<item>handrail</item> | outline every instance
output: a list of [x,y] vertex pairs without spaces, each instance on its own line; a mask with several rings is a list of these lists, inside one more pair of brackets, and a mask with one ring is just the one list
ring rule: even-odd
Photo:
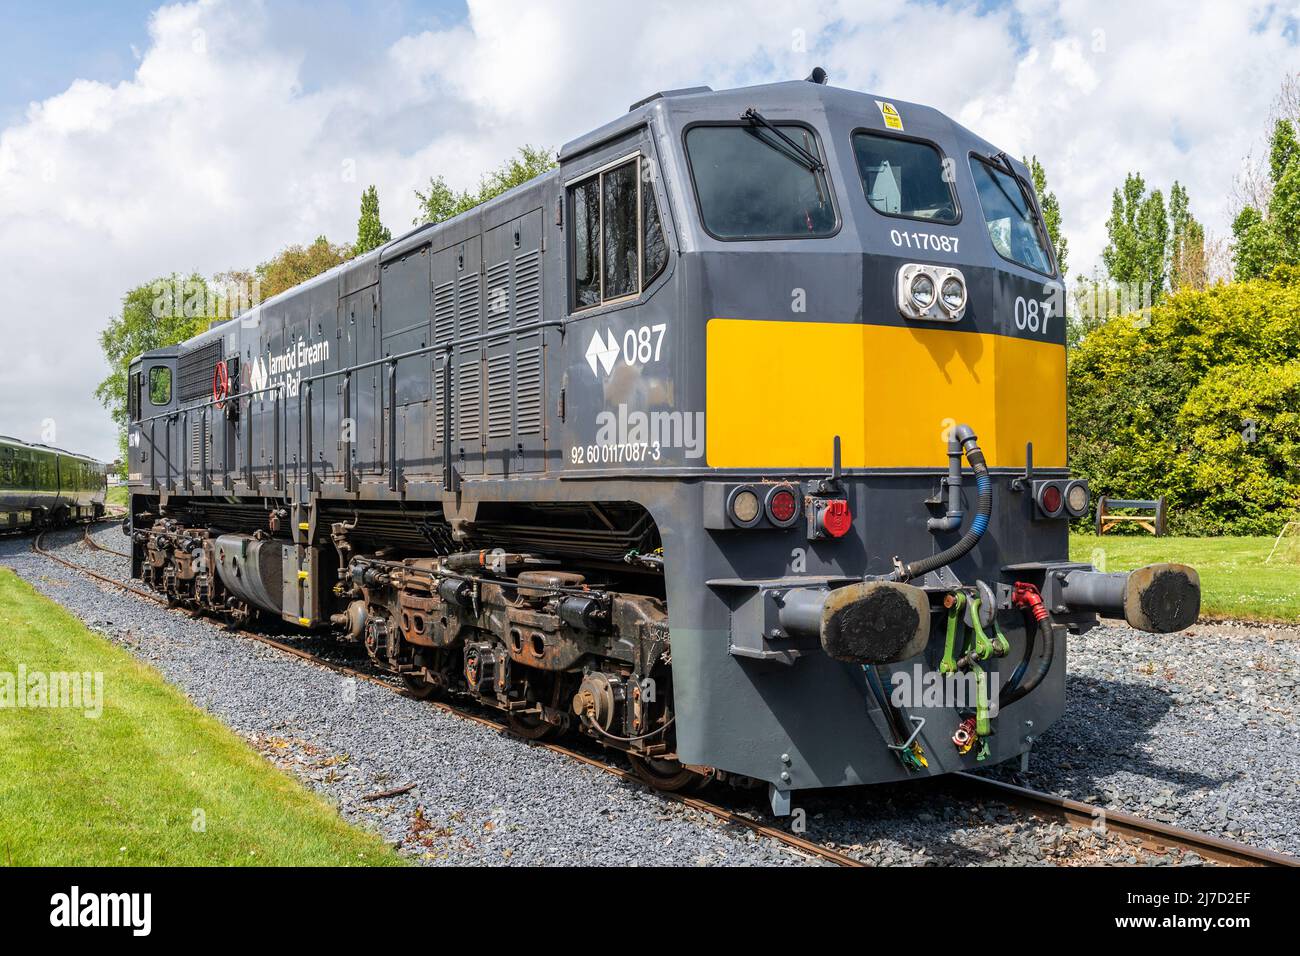
[[[343,395],[345,418],[351,415],[351,378],[355,373],[384,365],[388,366],[388,454],[389,490],[395,492],[400,489],[400,465],[396,450],[396,368],[399,361],[440,352],[445,353],[443,391],[444,487],[454,491],[459,484],[459,474],[451,463],[451,357],[458,348],[512,335],[516,337],[549,328],[566,328],[563,319],[540,320],[508,330],[498,330],[427,346],[301,377],[297,380],[299,421],[298,449],[306,459],[308,490],[314,490],[312,423],[310,419],[313,383],[344,375]],[[287,407],[282,400],[286,395],[289,383],[282,381],[271,386],[238,392],[221,398],[170,410],[136,420],[131,426],[150,425],[150,488],[157,490],[156,467],[157,448],[155,422],[165,421],[169,484],[171,475],[170,448],[171,423],[183,415],[186,424],[184,441],[188,444],[189,432],[188,424],[190,412],[202,410],[204,427],[201,439],[202,489],[211,489],[207,453],[207,410],[225,403],[248,399],[245,440],[247,481],[251,488],[254,480],[251,401],[257,397],[272,394],[275,405],[272,416],[274,427],[272,474],[273,488],[283,492],[282,475],[285,469],[280,455],[284,430],[281,426],[281,413],[287,429]],[[352,457],[352,439],[344,441],[343,477],[345,489],[350,493],[355,491]],[[230,475],[229,433],[223,433],[222,450],[224,475]],[[295,484],[301,484],[303,475],[302,460],[295,454]],[[189,461],[186,453],[184,463],[184,485],[189,488]],[[303,386],[306,386],[307,416],[303,415]]]
[[[439,351],[451,352],[457,348],[508,335],[523,335],[546,328],[564,327],[565,323],[557,319],[539,321],[508,330],[482,334],[445,343],[426,346],[394,355],[386,356],[358,364],[325,371],[300,378],[299,383],[319,381],[349,372],[353,373],[386,364]],[[196,405],[190,405],[136,420],[135,425],[177,416],[184,411],[210,407],[217,404],[257,395],[286,387],[286,383],[281,382],[274,386],[234,393],[220,400],[212,400]]]

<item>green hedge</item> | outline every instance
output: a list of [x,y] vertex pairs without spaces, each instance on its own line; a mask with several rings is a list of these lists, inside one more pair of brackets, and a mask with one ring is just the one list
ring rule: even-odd
[[1072,468],[1090,480],[1095,495],[1135,498],[1168,497],[1170,529],[1179,534],[1277,534],[1284,522],[1300,516],[1300,269],[1282,268],[1269,278],[1177,293],[1152,309],[1146,322],[1138,315],[1115,318],[1090,333],[1069,356],[1069,438]]

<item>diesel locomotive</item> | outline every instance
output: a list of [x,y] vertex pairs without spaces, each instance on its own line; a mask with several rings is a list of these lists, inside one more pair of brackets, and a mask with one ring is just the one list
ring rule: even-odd
[[64,525],[77,520],[100,518],[104,513],[107,476],[106,465],[89,458],[39,444],[30,444],[0,435],[0,532],[39,529]]
[[466,695],[503,711],[521,736],[579,732],[626,753],[643,777],[668,790],[716,780],[767,786],[775,813],[788,812],[795,791],[934,775],[1017,758],[1063,713],[1067,638],[1110,616],[1155,633],[1184,629],[1199,613],[1199,578],[1185,565],[1159,565],[1118,575],[1068,560],[1068,522],[1089,510],[1089,488],[1067,472],[1063,286],[1025,166],[935,110],[829,86],[820,70],[809,79],[720,92],[703,87],[658,92],[560,150],[557,168],[444,223],[423,226],[176,346],[145,353],[130,366],[129,452],[132,573],[177,602],[246,623],[260,617],[356,642],[418,694]]

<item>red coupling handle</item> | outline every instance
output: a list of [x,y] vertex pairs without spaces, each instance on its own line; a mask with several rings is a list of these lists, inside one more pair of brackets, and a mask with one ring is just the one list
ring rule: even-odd
[[1049,617],[1049,612],[1042,599],[1037,587],[1029,583],[1023,582],[1016,582],[1013,587],[1011,601],[1017,607],[1029,610],[1037,622],[1041,623]]

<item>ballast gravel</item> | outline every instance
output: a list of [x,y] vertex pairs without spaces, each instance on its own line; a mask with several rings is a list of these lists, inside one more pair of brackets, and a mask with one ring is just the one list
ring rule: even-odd
[[[341,676],[225,630],[119,591],[32,553],[27,539],[0,541],[0,560],[109,639],[133,652],[282,767],[334,802],[347,820],[374,829],[415,862],[433,865],[798,865],[820,863],[768,838],[667,800],[572,760],[372,684]],[[1300,634],[1284,630],[1197,626],[1193,652],[1186,638],[1155,638],[1148,649],[1127,629],[1102,628],[1071,642],[1068,714],[1040,738],[1026,776],[1006,766],[990,771],[998,776],[1182,825],[1298,853],[1295,688]],[[876,865],[1195,865],[1196,854],[1157,855],[1119,837],[1042,821],[935,780],[805,795],[796,804],[805,811],[803,836]],[[99,573],[125,580],[127,559],[85,546],[77,530],[48,535],[46,546]],[[723,793],[710,796],[769,822],[761,797]],[[92,536],[109,549],[126,551],[126,540],[114,525],[100,526]],[[1263,757],[1251,741],[1261,727],[1276,748]],[[411,785],[415,789],[376,801],[362,797]],[[1239,695],[1244,687],[1254,688],[1250,705]]]
[[1300,627],[1233,623],[1200,623],[1178,635],[1153,635],[1123,627],[1100,627],[1070,640],[1067,713],[1040,738],[1024,775],[1011,763],[990,771],[998,777],[1100,806],[1290,854],[1300,856]]

